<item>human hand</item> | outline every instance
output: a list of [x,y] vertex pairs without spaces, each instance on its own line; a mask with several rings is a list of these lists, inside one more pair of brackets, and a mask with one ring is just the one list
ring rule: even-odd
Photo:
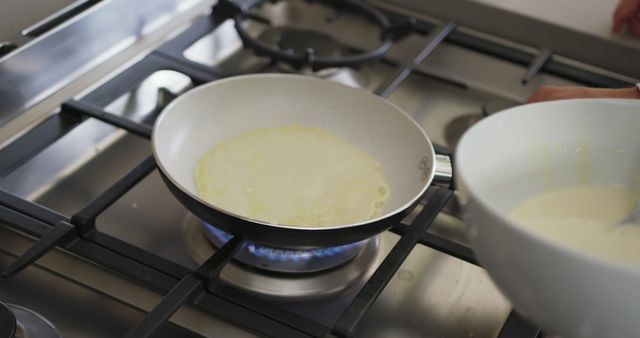
[[636,36],[640,36],[640,0],[620,0],[614,13],[613,22],[613,32],[621,34],[625,27],[627,27],[627,31]]
[[569,99],[586,98],[619,98],[640,99],[640,91],[637,87],[618,89],[599,88],[577,87],[542,86],[531,96],[527,102],[528,103]]

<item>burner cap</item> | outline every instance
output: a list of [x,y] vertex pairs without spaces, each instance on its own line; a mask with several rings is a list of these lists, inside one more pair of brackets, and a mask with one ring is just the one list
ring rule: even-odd
[[13,338],[16,330],[16,319],[12,311],[4,304],[0,302],[0,337],[4,338],[5,337],[9,338]]

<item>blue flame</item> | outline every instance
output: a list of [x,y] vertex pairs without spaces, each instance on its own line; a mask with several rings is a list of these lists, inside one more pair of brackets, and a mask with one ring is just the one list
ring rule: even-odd
[[[302,261],[317,258],[330,257],[362,245],[364,241],[334,247],[310,249],[306,250],[286,249],[281,249],[269,247],[247,242],[245,247],[249,252],[257,257],[264,258],[275,261]],[[210,232],[224,243],[228,242],[233,237],[232,235],[206,223],[204,223],[205,226]]]

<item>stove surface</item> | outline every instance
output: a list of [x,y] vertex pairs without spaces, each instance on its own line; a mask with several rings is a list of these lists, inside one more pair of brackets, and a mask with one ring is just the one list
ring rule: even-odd
[[[358,335],[364,337],[451,336],[495,337],[502,327],[510,310],[510,305],[501,295],[481,268],[425,247],[416,247],[365,318]],[[194,259],[182,228],[187,212],[165,187],[158,174],[154,172],[138,184],[101,215],[97,220],[97,228],[107,234],[190,269],[196,268],[199,261]],[[136,136],[126,135],[113,130],[100,147],[87,150],[91,155],[89,160],[81,164],[45,190],[35,189],[35,201],[63,213],[73,213],[145,158],[151,154],[148,142]],[[389,99],[401,105],[411,92],[426,91],[443,105],[459,105],[461,113],[481,108],[483,96],[451,85],[417,75],[409,78]],[[332,324],[358,291],[364,281],[361,277],[359,282],[336,295],[304,302],[283,299],[274,302],[297,313],[311,317],[328,325]],[[451,238],[464,243],[466,235],[464,225],[450,214],[443,213],[436,219],[430,231],[445,233]],[[120,106],[124,116],[145,116],[140,112],[127,109],[151,107],[154,95],[134,95],[116,100],[108,109],[116,112]],[[363,70],[373,85],[392,69],[370,67]],[[397,235],[386,233],[381,238],[381,250],[386,254],[397,240]],[[175,83],[182,77],[175,73],[153,74],[152,79],[159,79],[161,74],[177,81],[161,80],[153,85],[160,87],[165,83]],[[48,156],[58,157],[53,146],[32,161],[49,162]],[[141,301],[132,295],[128,295],[120,301],[138,306]],[[84,127],[100,130],[106,126],[88,121]],[[38,165],[34,162],[15,172],[14,175],[27,174],[27,168]],[[80,144],[84,136],[79,132],[78,138],[59,141]],[[223,275],[233,273],[234,266],[230,265],[223,271]],[[423,112],[424,121],[428,121],[431,115]],[[441,88],[435,92],[429,88]],[[97,136],[97,132],[86,133]],[[205,240],[203,233],[199,240]],[[156,91],[147,89],[150,94]]]
[[23,45],[31,39],[26,33],[32,28],[34,28],[48,18],[55,16],[55,14],[71,5],[77,1],[71,0],[55,0],[43,2],[36,1],[11,0],[2,2],[2,9],[3,13],[12,13],[12,15],[3,15],[0,21],[0,43],[4,42],[14,45],[16,48]]
[[[364,337],[448,336],[496,337],[510,311],[510,305],[500,294],[482,269],[426,247],[416,247],[392,280],[364,320],[358,335]],[[71,168],[60,165],[57,182],[44,182],[33,187],[16,185],[14,189],[48,207],[63,213],[73,213],[152,153],[148,142],[136,136],[126,135],[97,121],[87,121],[11,175],[7,182],[37,182],[37,179],[23,180],[24,175],[35,175],[46,162],[50,168],[50,174],[42,177],[49,180],[56,163],[70,163],[64,158],[72,144],[79,162]],[[158,174],[154,172],[138,184],[101,215],[97,220],[97,228],[107,234],[190,269],[196,268],[201,259],[195,260],[182,229],[187,212],[166,189]],[[411,75],[390,97],[391,101],[408,110],[428,132],[434,142],[447,145],[442,133],[443,124],[434,123],[456,112],[462,114],[478,111],[487,100],[496,99],[493,95],[471,90],[422,75]],[[109,111],[138,120],[146,119],[156,102],[158,89],[170,87],[170,91],[178,93],[192,86],[184,75],[171,71],[161,71],[152,75],[135,91],[118,99],[105,108]],[[305,301],[274,299],[275,303],[295,312],[315,319],[330,326],[359,290],[366,279],[360,277],[357,282],[335,295]],[[459,241],[465,241],[465,228],[451,214],[441,214],[430,231],[440,231]],[[362,78],[366,79],[367,87],[373,89],[394,70],[390,65],[363,66],[357,73]],[[386,233],[381,238],[381,253],[386,254],[397,240],[397,235]],[[130,294],[119,300],[140,308],[142,300]],[[188,328],[205,335],[219,336],[205,326]],[[232,60],[239,60],[247,51],[239,50],[227,56]],[[229,265],[223,272],[223,276],[233,274],[234,265]],[[380,263],[379,257],[370,267],[368,274]],[[204,48],[200,51],[202,59],[209,54],[208,50]],[[193,46],[200,46],[204,44],[202,39]],[[194,56],[194,49],[189,49],[187,53]],[[256,59],[247,54],[246,59]]]
[[[416,245],[360,323],[356,337],[498,337],[511,311],[511,305],[500,293],[482,268],[423,245]],[[540,72],[528,86],[520,84],[527,67],[444,41],[387,98],[410,114],[425,130],[434,144],[452,150],[463,132],[476,121],[499,110],[521,103],[540,84],[563,85],[576,83],[556,76]],[[0,279],[0,301],[13,303],[35,310],[53,323],[65,337],[122,336],[137,324],[162,298],[162,294],[62,249],[55,249],[16,276]],[[94,119],[88,119],[2,178],[2,189],[66,215],[73,215],[151,155],[150,143],[145,139]],[[134,246],[141,255],[159,262],[170,262],[176,271],[196,269],[214,250],[198,223],[166,188],[157,171],[153,170],[95,219],[98,232]],[[248,292],[272,304],[331,328],[399,239],[399,235],[386,231],[363,251],[373,251],[369,258],[359,255],[343,266],[299,277],[256,271],[234,262],[224,266],[220,279],[231,285],[250,285]],[[224,74],[267,72],[298,72],[374,91],[391,76],[406,57],[414,54],[427,43],[428,36],[415,33],[393,45],[385,60],[352,69],[339,68],[316,71],[306,68],[298,69],[258,56],[243,45],[231,21],[227,20],[214,30],[191,42],[177,55],[193,63],[191,67],[208,67]],[[327,9],[316,3],[288,1],[265,5],[257,13],[271,18],[272,24],[300,29],[320,29],[354,50],[370,50],[379,42],[371,24],[363,19]],[[153,71],[123,96],[104,99],[103,110],[136,122],[151,122],[170,100],[197,85],[197,81],[176,69]],[[257,334],[237,327],[233,319],[226,321],[216,318],[202,308],[183,306],[157,331],[158,337],[250,337]],[[427,231],[468,246],[466,227],[460,216],[455,195]],[[0,265],[5,266],[33,243],[31,238],[8,227],[0,227]],[[272,34],[264,24],[254,22],[246,25],[247,31],[256,36]],[[401,223],[408,227],[426,205],[421,205]],[[317,44],[334,53],[334,46],[321,35]],[[205,19],[193,25],[208,24]]]

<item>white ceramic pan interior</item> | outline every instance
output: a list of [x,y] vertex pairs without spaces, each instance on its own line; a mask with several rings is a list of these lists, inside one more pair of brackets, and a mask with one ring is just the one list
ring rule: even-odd
[[[390,187],[390,195],[384,206],[381,218],[403,210],[419,198],[429,185],[434,174],[434,150],[427,136],[411,117],[391,103],[364,90],[352,88],[336,83],[307,76],[274,74],[263,74],[233,77],[201,86],[179,97],[164,110],[154,126],[152,142],[155,156],[161,169],[174,184],[193,198],[198,199],[193,174],[194,168],[201,157],[215,144],[248,130],[297,124],[303,126],[323,128],[353,143],[373,156],[382,164],[385,177]],[[205,202],[209,206],[218,210],[216,206]],[[243,215],[233,215],[243,219]]]

